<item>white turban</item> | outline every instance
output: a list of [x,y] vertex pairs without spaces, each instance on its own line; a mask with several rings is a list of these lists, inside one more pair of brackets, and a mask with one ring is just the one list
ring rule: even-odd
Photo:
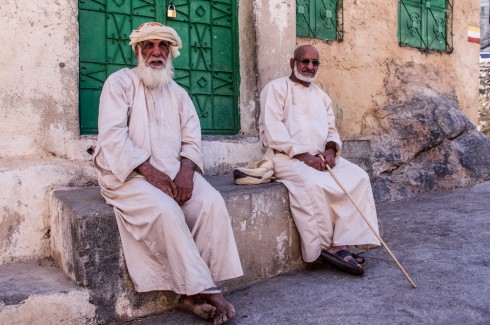
[[169,27],[157,22],[148,22],[141,25],[135,30],[133,30],[129,37],[130,41],[129,45],[131,45],[134,52],[137,44],[142,41],[156,39],[168,41],[170,44],[170,48],[173,59],[180,55],[179,50],[183,46],[180,38],[177,33],[173,28]]

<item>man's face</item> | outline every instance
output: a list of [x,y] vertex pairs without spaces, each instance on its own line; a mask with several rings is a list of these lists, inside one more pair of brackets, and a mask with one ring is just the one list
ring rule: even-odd
[[169,42],[162,40],[155,39],[153,40],[146,40],[141,43],[141,59],[137,53],[137,58],[139,62],[142,59],[146,65],[154,69],[160,69],[164,68],[168,57],[170,52],[170,46]]
[[319,68],[319,55],[315,48],[311,47],[307,47],[300,51],[294,59],[294,64],[296,65],[298,73],[302,76],[308,78],[315,78]]

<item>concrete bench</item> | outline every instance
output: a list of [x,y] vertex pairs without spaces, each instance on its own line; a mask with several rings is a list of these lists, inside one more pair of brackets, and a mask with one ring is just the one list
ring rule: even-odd
[[[112,207],[106,204],[100,193],[100,187],[85,187],[53,190],[51,201],[51,245],[52,257],[68,276],[81,286],[90,289],[91,301],[97,308],[97,321],[103,323],[118,320],[126,320],[157,313],[174,308],[177,296],[169,292],[136,293],[126,269],[116,222]],[[273,183],[251,186],[241,186],[233,184],[232,176],[208,177],[209,182],[223,195],[231,217],[232,225],[245,275],[240,278],[221,283],[221,287],[226,291],[249,286],[256,282],[284,273],[303,269],[305,265],[301,258],[299,237],[290,213],[287,189],[281,183]]]

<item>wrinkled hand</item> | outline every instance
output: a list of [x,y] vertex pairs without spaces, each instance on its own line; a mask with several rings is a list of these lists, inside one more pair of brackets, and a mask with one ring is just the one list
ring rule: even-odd
[[193,177],[195,168],[195,164],[190,160],[186,158],[182,158],[181,163],[181,167],[174,180],[177,189],[177,193],[174,199],[175,199],[178,204],[181,205],[191,198],[193,189]]
[[321,155],[324,159],[324,164],[328,164],[329,167],[332,168],[336,165],[335,161],[336,155],[336,151],[332,149],[327,149],[327,150],[321,153]]
[[296,155],[293,157],[301,161],[307,165],[319,171],[325,171],[326,167],[325,168],[325,164],[320,157],[315,156],[308,153],[304,153]]
[[139,173],[145,177],[148,182],[162,191],[174,199],[177,194],[177,187],[169,176],[156,168],[147,160],[136,168]]

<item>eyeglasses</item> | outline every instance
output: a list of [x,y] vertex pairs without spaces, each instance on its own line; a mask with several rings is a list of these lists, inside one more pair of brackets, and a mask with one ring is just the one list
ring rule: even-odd
[[315,67],[319,66],[320,63],[319,60],[313,59],[300,59],[296,58],[293,60],[301,62],[303,64],[307,65],[311,62]]

